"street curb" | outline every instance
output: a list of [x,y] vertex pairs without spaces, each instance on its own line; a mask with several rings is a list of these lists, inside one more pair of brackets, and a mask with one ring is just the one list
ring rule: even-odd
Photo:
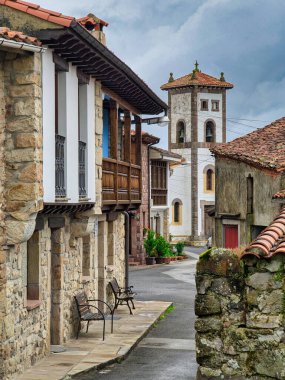
[[[95,370],[100,370],[112,364],[119,363],[120,363],[125,360],[141,341],[154,327],[169,308],[173,306],[173,302],[169,302],[169,303],[165,309],[161,312],[155,320],[143,333],[133,344],[128,350],[126,353],[114,358],[96,365],[86,370],[82,370],[82,371],[74,375],[66,375],[59,380],[62,380],[80,379],[80,375],[81,377],[84,373],[85,375]],[[163,266],[168,264],[158,264],[158,266]]]

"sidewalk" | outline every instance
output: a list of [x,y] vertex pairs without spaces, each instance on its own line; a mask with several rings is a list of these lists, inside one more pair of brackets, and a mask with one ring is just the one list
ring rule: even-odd
[[81,373],[87,372],[92,369],[104,367],[106,365],[123,359],[149,331],[151,327],[167,309],[173,303],[154,301],[136,301],[135,305],[134,316],[130,315],[126,307],[119,307],[115,314],[114,327],[114,333],[110,335],[110,321],[107,321],[105,342],[102,341],[102,326],[101,322],[94,322],[90,324],[89,330],[88,334],[81,333],[78,340],[73,339],[63,346],[66,350],[65,352],[51,354],[31,368],[25,371],[24,374],[14,377],[14,380],[51,380],[70,379]]

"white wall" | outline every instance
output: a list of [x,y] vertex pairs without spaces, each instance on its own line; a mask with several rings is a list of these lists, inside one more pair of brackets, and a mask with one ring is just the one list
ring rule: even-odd
[[[59,99],[59,107],[58,124],[59,134],[65,137],[65,178],[66,194],[69,203],[79,203],[78,152],[78,81],[76,68],[70,64],[68,72],[60,72],[58,77]],[[43,163],[44,202],[55,202],[55,69],[52,54],[52,50],[48,49],[43,56]],[[81,105],[85,109],[81,116],[81,121],[88,127],[83,131],[83,141],[87,143],[87,151],[86,155],[87,163],[87,178],[86,182],[89,201],[95,201],[95,97],[95,82],[92,78],[89,85],[83,86],[83,101]]]
[[[205,142],[205,123],[208,119],[212,119],[216,125],[216,142],[222,142],[222,94],[218,94],[206,93],[200,92],[202,93],[198,93],[197,99],[198,111],[198,142]],[[212,106],[211,104],[211,100],[219,100],[219,111],[211,111]],[[208,100],[208,111],[201,111],[201,99]]]
[[186,143],[191,141],[191,93],[186,93],[184,94],[173,94],[171,98],[171,142],[176,144],[176,126],[178,121],[183,120],[185,123],[186,129],[185,134],[186,140],[185,138]]
[[43,97],[43,176],[44,198],[44,202],[54,202],[55,198],[55,78],[55,70],[53,62],[52,51],[49,48],[42,56],[42,75]]
[[200,235],[202,232],[204,227],[202,224],[202,217],[203,209],[200,208],[201,201],[214,202],[215,202],[215,192],[206,192],[204,188],[204,170],[207,166],[212,165],[214,168],[215,164],[215,160],[213,156],[212,158],[210,151],[206,148],[201,148],[199,149],[198,150],[198,234]]
[[[187,236],[191,235],[191,167],[189,163],[185,165],[180,165],[174,168],[172,174],[169,178],[169,229],[170,233],[174,236]],[[173,224],[173,217],[172,213],[173,211],[172,204],[174,199],[180,199],[182,203],[182,224],[180,225]],[[191,149],[183,149],[183,156],[186,160],[186,162],[190,162],[191,156]],[[175,148],[175,152],[181,154],[181,150]]]
[[96,161],[95,156],[95,96],[95,81],[92,77],[88,86],[87,97],[87,127],[88,125],[87,132],[87,191],[88,197],[91,202],[95,202],[96,197],[95,174],[96,167],[95,164]]

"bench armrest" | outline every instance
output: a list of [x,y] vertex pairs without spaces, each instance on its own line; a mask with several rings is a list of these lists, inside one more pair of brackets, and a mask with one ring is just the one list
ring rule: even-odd
[[106,305],[109,309],[112,315],[114,311],[109,304],[99,299],[88,299],[88,301],[93,302],[100,302]]

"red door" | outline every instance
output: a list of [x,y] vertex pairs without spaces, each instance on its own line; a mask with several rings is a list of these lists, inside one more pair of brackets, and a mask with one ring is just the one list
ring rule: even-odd
[[238,247],[238,226],[236,225],[224,225],[224,247],[227,248],[234,248]]

